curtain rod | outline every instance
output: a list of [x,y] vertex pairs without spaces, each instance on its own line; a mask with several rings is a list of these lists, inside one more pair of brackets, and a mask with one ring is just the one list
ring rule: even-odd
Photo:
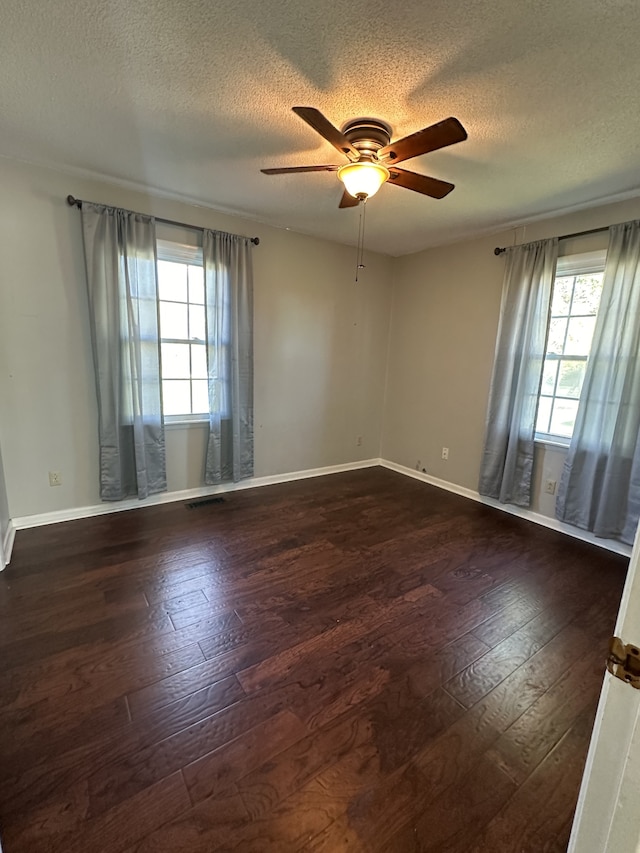
[[[558,237],[559,240],[564,240],[608,231],[611,226],[606,226],[604,227],[596,228],[568,234]],[[494,249],[494,253],[497,257],[507,251],[507,248],[515,248],[513,247],[497,247]],[[525,244],[516,244],[520,246]]]
[[[206,229],[201,226],[194,226],[173,220],[157,217],[153,217],[158,222],[164,224],[187,228],[202,232]],[[84,202],[80,199],[76,199],[73,195],[68,195],[66,199],[69,206],[75,206],[81,209]],[[251,243],[257,246],[260,242],[260,237],[252,237],[254,238],[249,238]]]

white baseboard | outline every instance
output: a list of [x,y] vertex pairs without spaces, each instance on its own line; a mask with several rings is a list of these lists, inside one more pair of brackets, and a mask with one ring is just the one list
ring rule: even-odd
[[602,548],[628,557],[631,553],[631,546],[614,540],[595,537],[592,533],[528,509],[508,504],[504,504],[494,499],[480,495],[477,491],[448,482],[430,475],[387,460],[380,459],[381,466],[437,487],[454,493],[502,511],[525,519],[545,527],[552,529]]
[[3,548],[7,564],[10,557],[16,530],[23,529],[168,503],[186,501],[208,496],[366,468],[380,466],[524,519],[624,556],[630,556],[632,547],[613,540],[597,538],[591,533],[528,509],[506,504],[481,495],[476,491],[384,459],[379,458],[356,462],[254,478],[235,483],[227,483],[159,494],[142,501],[133,499],[113,503],[109,502],[93,505],[28,516],[12,518]]
[[378,466],[382,463],[380,459],[370,459],[363,461],[247,479],[237,483],[225,483],[214,486],[206,486],[178,491],[160,493],[144,500],[132,499],[73,508],[34,515],[12,518],[13,531],[57,523],[174,502],[189,501],[197,498],[321,476]]
[[[16,528],[12,520],[10,520],[3,540],[0,544],[0,572],[8,565],[10,561],[16,532]],[[0,853],[2,852],[0,846]]]

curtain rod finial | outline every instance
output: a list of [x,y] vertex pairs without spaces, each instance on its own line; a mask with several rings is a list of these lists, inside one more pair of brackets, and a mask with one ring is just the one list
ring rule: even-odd
[[76,206],[81,209],[81,201],[77,199],[73,196],[72,195],[68,195],[66,200],[70,207],[71,206]]
[[507,250],[504,248],[496,247],[494,250],[494,255],[498,256],[504,253]]

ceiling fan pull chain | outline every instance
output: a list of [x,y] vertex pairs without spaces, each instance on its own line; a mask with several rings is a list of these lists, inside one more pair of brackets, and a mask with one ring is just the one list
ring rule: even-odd
[[359,270],[366,268],[363,262],[364,248],[365,223],[366,213],[366,196],[360,200],[360,212],[359,225],[358,240],[356,256],[356,272],[355,281],[358,282]]
[[366,218],[366,211],[367,197],[365,197],[362,202],[362,231],[360,243],[360,254],[359,269],[365,269],[364,260],[364,242],[365,238]]

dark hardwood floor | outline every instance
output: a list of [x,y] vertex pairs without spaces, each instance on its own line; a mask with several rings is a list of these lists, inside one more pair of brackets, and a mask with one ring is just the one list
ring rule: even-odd
[[536,853],[565,851],[627,560],[389,471],[371,469],[230,494],[223,501],[195,509],[172,504],[18,532],[12,564],[0,577],[0,831],[4,853],[210,853],[214,851],[382,851],[394,853]]

